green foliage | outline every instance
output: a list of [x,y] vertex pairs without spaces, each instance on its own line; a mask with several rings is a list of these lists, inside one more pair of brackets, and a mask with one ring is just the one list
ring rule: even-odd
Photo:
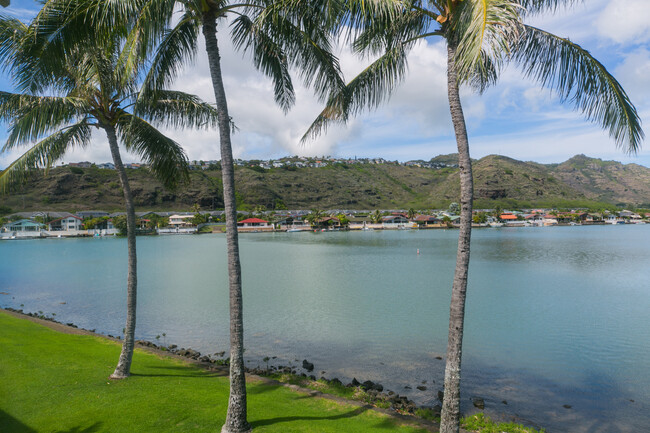
[[[59,333],[29,321],[15,318],[0,311],[0,346],[4,348],[0,353],[0,395],[11,393],[12,398],[4,400],[0,420],[3,433],[22,433],[26,430],[37,432],[89,432],[109,431],[113,433],[212,432],[224,423],[229,393],[229,380],[223,370],[211,371],[202,369],[185,362],[136,349],[133,359],[133,376],[120,381],[107,379],[120,352],[120,344],[100,337]],[[422,433],[427,431],[379,413],[297,392],[280,385],[251,380],[247,385],[250,422],[262,431],[273,433],[292,431],[307,433],[373,432]],[[31,344],[17,344],[28,340]]]
[[193,217],[191,221],[193,225],[197,226],[208,222],[210,218],[210,214],[204,214],[196,213]]
[[82,168],[78,167],[70,166],[69,169],[73,174],[77,174],[80,175],[84,174],[84,170]]
[[487,223],[487,220],[488,216],[486,212],[479,212],[473,216],[473,222],[479,224]]
[[544,433],[544,429],[540,430],[539,431],[533,428],[528,428],[518,424],[512,423],[496,423],[482,413],[479,413],[462,419],[461,424],[462,427],[470,431],[480,433]]
[[286,210],[287,208],[286,204],[284,202],[281,198],[276,198],[274,206],[274,209],[279,210]]
[[438,414],[437,416],[432,409],[428,408],[419,408],[415,410],[415,415],[421,418],[433,421],[439,422],[440,418]]
[[0,216],[2,216],[10,214],[13,212],[12,208],[8,206],[0,206]]
[[339,221],[341,225],[341,226],[346,227],[348,226],[350,221],[349,220],[344,214],[338,214],[336,217]]
[[117,229],[118,229],[120,237],[121,236],[126,236],[127,234],[127,217],[124,215],[119,215],[112,218],[113,222],[113,226]]

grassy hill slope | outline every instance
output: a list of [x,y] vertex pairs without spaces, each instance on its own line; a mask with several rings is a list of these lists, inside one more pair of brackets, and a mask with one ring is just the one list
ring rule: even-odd
[[[299,168],[289,167],[269,169],[238,167],[236,171],[237,192],[240,209],[250,209],[262,205],[267,209],[321,209],[342,208],[347,209],[442,208],[459,198],[458,169],[450,167],[438,169],[387,164],[335,164],[320,168]],[[617,205],[650,207],[650,169],[639,165],[600,160],[579,155],[561,164],[545,165],[533,162],[524,162],[503,156],[491,155],[474,162],[476,208],[554,206],[584,206]],[[0,205],[17,211],[43,209],[68,211],[98,209],[110,211],[122,209],[122,193],[115,171],[95,168],[77,169],[62,166],[47,173],[34,173],[28,182],[0,198]],[[168,191],[144,169],[128,170],[137,209],[142,210],[190,210],[196,202],[203,210],[222,209],[221,174],[218,170],[192,172],[190,183],[183,185],[176,191]],[[453,163],[455,155],[441,157],[447,163]]]

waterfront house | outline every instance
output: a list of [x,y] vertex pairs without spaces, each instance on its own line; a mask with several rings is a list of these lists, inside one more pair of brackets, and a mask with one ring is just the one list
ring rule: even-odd
[[504,222],[510,222],[517,221],[517,216],[511,213],[504,213],[499,216],[499,218]]
[[83,229],[83,219],[78,216],[72,215],[68,215],[68,216],[50,221],[48,224],[48,231],[77,231]]
[[34,221],[29,219],[22,219],[17,221],[11,222],[2,226],[9,232],[39,232],[46,227],[45,225]]
[[557,220],[556,216],[555,216],[551,214],[546,214],[548,215],[544,215],[543,218],[542,222],[544,226],[553,226],[558,224],[558,220]]
[[537,214],[529,214],[531,215],[527,215],[524,217],[527,222],[534,226],[543,226],[544,224],[543,219],[544,221],[544,219],[543,215]]
[[384,229],[410,228],[411,224],[409,220],[405,217],[401,215],[389,215],[391,216],[386,216],[382,218],[382,225]]
[[441,227],[446,226],[441,219],[435,216],[431,215],[417,215],[414,220],[416,224],[417,224],[419,228],[426,228]]
[[268,221],[257,218],[249,218],[242,220],[237,223],[238,228],[238,232],[248,232],[269,231],[273,231],[273,225],[268,223]]
[[193,227],[193,225],[191,221],[195,215],[189,214],[182,215],[176,214],[169,216],[169,226],[173,228]]

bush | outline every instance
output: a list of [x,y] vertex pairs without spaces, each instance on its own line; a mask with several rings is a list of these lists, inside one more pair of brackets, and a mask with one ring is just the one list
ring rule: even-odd
[[532,428],[525,427],[521,425],[513,423],[496,423],[482,413],[480,413],[464,418],[461,422],[461,426],[469,431],[481,433],[544,433],[543,429],[539,431]]
[[78,167],[69,167],[70,171],[74,174],[84,174],[84,170]]

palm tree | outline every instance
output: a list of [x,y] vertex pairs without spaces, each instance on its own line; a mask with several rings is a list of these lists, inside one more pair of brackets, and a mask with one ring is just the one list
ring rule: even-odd
[[353,28],[350,34],[354,51],[379,57],[344,88],[331,96],[326,107],[308,130],[304,138],[317,136],[333,121],[343,122],[366,108],[379,106],[406,74],[408,52],[419,40],[440,37],[447,43],[447,87],[450,111],[458,148],[461,193],[460,200],[461,215],[456,267],[453,281],[441,426],[441,433],[457,432],[459,428],[461,360],[467,278],[469,266],[473,193],[473,183],[468,137],[459,92],[459,85],[468,84],[479,91],[496,82],[501,65],[510,60],[519,65],[527,76],[557,91],[562,101],[569,101],[590,120],[597,122],[607,130],[616,143],[630,153],[636,152],[643,138],[639,116],[624,90],[603,65],[577,44],[526,24],[524,20],[530,15],[554,9],[575,0],[410,0],[377,2],[383,5],[378,11],[362,0],[348,0],[349,19],[345,22]]
[[414,208],[409,208],[407,214],[409,220],[413,220],[416,218],[417,214],[417,213]]
[[374,212],[369,215],[369,217],[372,223],[377,224],[382,222],[382,214],[377,208]]
[[[144,85],[148,90],[164,87],[174,79],[181,65],[196,54],[199,32],[203,33],[217,109],[226,223],[230,304],[230,395],[226,422],[222,429],[223,433],[246,432],[252,429],[247,421],[246,405],[245,370],[243,356],[243,325],[241,268],[239,256],[233,158],[231,140],[232,125],[222,75],[217,29],[229,18],[233,17],[231,38],[237,48],[253,53],[253,65],[274,81],[275,100],[286,111],[296,101],[289,68],[296,67],[307,85],[311,85],[322,98],[343,85],[337,59],[331,54],[332,34],[325,30],[338,22],[337,8],[330,8],[330,1],[298,2],[291,0],[251,0],[243,3],[225,0],[125,0],[117,2],[106,2],[102,0],[49,0],[57,5],[53,8],[67,20],[64,28],[56,28],[60,35],[68,31],[77,36],[83,31],[78,24],[87,18],[99,23],[100,33],[108,32],[115,22],[129,22],[134,26],[126,45],[131,52],[142,55],[157,45],[158,51]],[[173,14],[178,6],[182,12],[179,19]]]
[[309,225],[313,228],[318,226],[321,224],[321,220],[326,217],[326,213],[323,211],[319,209],[312,209],[308,215],[304,218],[311,224]]
[[126,210],[128,251],[127,312],[124,341],[117,366],[110,378],[119,379],[129,376],[135,339],[137,284],[136,223],[133,198],[119,148],[120,140],[127,150],[138,155],[167,188],[173,188],[181,181],[188,179],[188,161],[180,145],[158,131],[149,121],[162,125],[178,127],[203,127],[216,124],[216,110],[194,96],[175,91],[158,90],[155,94],[139,90],[140,75],[146,73],[142,63],[128,65],[120,60],[123,54],[124,34],[118,27],[110,38],[77,40],[69,41],[62,56],[52,56],[42,45],[39,53],[36,44],[36,29],[47,17],[42,13],[28,26],[12,18],[0,19],[0,32],[4,37],[0,46],[0,59],[6,63],[17,84],[18,93],[0,92],[0,119],[10,121],[9,136],[2,151],[10,150],[25,144],[31,144],[30,149],[0,173],[0,184],[5,190],[12,182],[24,180],[30,169],[42,167],[49,168],[68,151],[76,147],[85,148],[91,144],[92,128],[101,129],[106,133],[111,154],[122,186]]

